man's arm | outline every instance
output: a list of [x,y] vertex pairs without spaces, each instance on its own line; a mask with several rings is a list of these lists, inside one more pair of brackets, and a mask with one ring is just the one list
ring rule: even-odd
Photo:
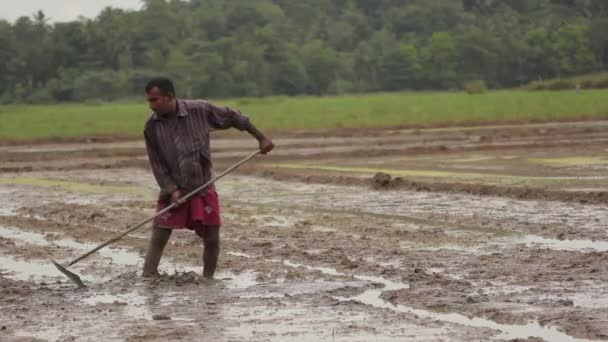
[[174,180],[171,177],[163,161],[158,152],[158,148],[153,139],[149,135],[147,131],[144,131],[145,143],[148,156],[151,168],[153,172],[155,178],[161,190],[161,197],[169,196],[177,190],[178,190],[178,187]]
[[206,113],[206,120],[213,129],[225,129],[233,127],[241,130],[245,130],[258,140],[260,149],[263,154],[269,153],[274,147],[274,145],[271,140],[267,137],[251,123],[248,117],[237,111],[227,107],[218,107],[208,102],[204,102]]

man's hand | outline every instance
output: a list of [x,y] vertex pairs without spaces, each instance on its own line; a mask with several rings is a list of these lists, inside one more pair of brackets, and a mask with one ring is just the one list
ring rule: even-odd
[[247,130],[250,134],[258,140],[259,144],[259,148],[262,154],[266,154],[270,152],[274,147],[274,145],[272,141],[268,138],[252,124],[251,123],[247,129]]
[[177,204],[178,206],[184,203],[184,201],[180,198],[182,198],[182,194],[180,190],[178,190],[180,189],[176,190],[171,193],[170,200],[172,204]]
[[270,152],[274,147],[274,146],[273,142],[269,139],[265,137],[263,137],[263,138],[259,140],[259,147],[262,154],[266,154]]

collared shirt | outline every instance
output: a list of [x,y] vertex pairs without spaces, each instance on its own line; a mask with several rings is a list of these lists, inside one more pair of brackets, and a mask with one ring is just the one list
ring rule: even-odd
[[212,178],[213,172],[210,152],[209,133],[214,130],[228,129],[233,127],[243,131],[250,127],[249,118],[239,112],[226,107],[222,108],[202,100],[187,100],[177,99],[177,116],[168,117],[153,113],[145,124],[144,133],[146,147],[151,167],[156,180],[160,188],[160,197],[169,196],[176,189],[189,192],[206,183]]

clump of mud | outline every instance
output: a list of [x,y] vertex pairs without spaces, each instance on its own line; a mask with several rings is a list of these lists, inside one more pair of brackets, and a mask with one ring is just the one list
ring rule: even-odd
[[376,189],[391,188],[395,188],[400,186],[404,184],[403,178],[397,177],[393,178],[390,174],[379,172],[373,176],[372,181],[372,186]]
[[166,283],[175,284],[175,286],[193,285],[197,285],[209,283],[210,280],[195,272],[189,271],[190,272],[177,273],[169,275],[162,275],[158,278],[161,282]]
[[169,285],[179,287],[189,285],[197,285],[213,283],[215,280],[206,278],[196,272],[188,271],[186,272],[178,272],[170,274],[165,273],[161,273],[153,277],[143,277],[136,272],[130,272],[122,274],[109,281],[111,283],[115,285],[124,283],[126,284],[136,282],[146,283],[152,286],[163,285]]

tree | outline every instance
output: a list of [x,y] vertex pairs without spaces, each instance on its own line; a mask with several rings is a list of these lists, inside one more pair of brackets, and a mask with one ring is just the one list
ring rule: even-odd
[[418,52],[415,46],[411,44],[405,43],[394,47],[393,49],[389,50],[382,60],[381,71],[382,69],[382,88],[388,90],[392,90],[413,89],[418,88],[417,84],[421,76],[422,71],[422,67],[419,60]]
[[16,42],[13,35],[10,24],[6,21],[0,20],[0,46],[3,48],[0,48],[0,97],[11,89],[10,83],[14,83],[14,75],[11,69],[15,62],[14,61],[17,55],[16,46]]
[[466,80],[483,80],[494,86],[498,86],[499,84],[497,73],[499,66],[499,57],[501,53],[501,42],[494,36],[487,33],[476,27],[467,27],[456,37],[459,50],[459,66],[458,68],[462,78]]
[[457,70],[459,59],[459,54],[457,44],[453,37],[447,32],[435,32],[430,38],[426,47],[422,48],[422,63],[424,66],[425,78],[428,85],[433,88],[449,88],[458,86],[458,79]]
[[608,18],[597,18],[592,21],[589,30],[589,37],[590,43],[599,65],[599,69],[606,69],[608,66]]
[[557,70],[560,75],[567,76],[589,72],[595,68],[595,58],[591,48],[587,28],[581,25],[571,24],[559,29],[555,34],[552,47],[556,55]]
[[52,24],[42,11],[10,23],[0,20],[0,97],[5,101],[72,101],[99,97],[98,91],[108,91],[111,98],[138,96],[150,76],[168,75],[174,78],[182,96],[211,97],[315,94],[320,95],[353,91],[363,92],[408,89],[454,89],[471,80],[483,80],[493,88],[518,86],[533,80],[606,70],[608,61],[608,0],[331,0],[189,0],[144,0],[141,11],[128,11],[107,7],[94,18]]
[[306,44],[302,49],[302,57],[306,70],[311,82],[309,86],[310,93],[318,95],[322,95],[326,93],[330,85],[337,77],[337,70],[339,66],[339,62],[336,52],[330,47],[320,40],[314,40]]
[[525,68],[524,72],[530,76],[530,80],[539,79],[546,79],[551,77],[557,73],[558,69],[558,61],[554,52],[549,32],[543,28],[536,28],[526,33],[524,37],[525,48],[522,52],[522,56],[524,59]]

